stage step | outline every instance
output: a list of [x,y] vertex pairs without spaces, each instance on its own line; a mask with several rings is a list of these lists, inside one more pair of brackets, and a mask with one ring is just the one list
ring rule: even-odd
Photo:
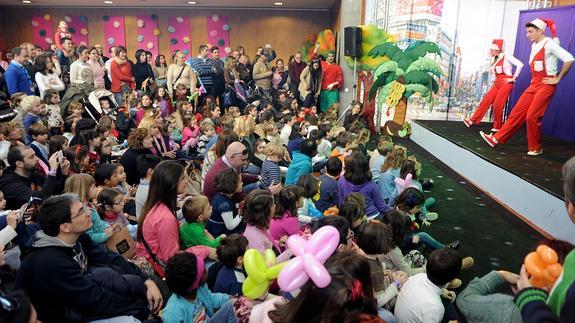
[[556,195],[535,185],[487,160],[478,154],[421,125],[417,121],[413,121],[411,140],[435,156],[448,166],[503,205],[536,230],[547,236],[575,243],[575,234],[573,234],[573,225],[567,215],[564,201]]

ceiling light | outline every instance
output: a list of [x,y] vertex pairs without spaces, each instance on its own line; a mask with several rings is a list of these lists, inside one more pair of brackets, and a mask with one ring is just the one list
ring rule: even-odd
[[31,4],[31,1],[29,0],[22,0],[22,3],[29,4]]
[[274,2],[274,5],[278,6],[282,6],[283,4],[283,2]]
[[104,1],[105,4],[113,4],[113,1]]
[[195,1],[188,1],[188,4],[192,5],[196,5],[198,3]]

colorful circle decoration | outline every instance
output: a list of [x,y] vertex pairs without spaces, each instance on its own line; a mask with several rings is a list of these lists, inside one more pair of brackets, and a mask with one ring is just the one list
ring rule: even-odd
[[35,20],[32,21],[32,26],[35,27],[39,27],[39,22]]
[[114,21],[113,24],[114,29],[115,28],[119,28],[120,26],[120,22],[118,21]]
[[138,35],[137,38],[138,43],[139,42],[143,42],[144,40],[144,36],[142,35]]
[[229,47],[225,47],[224,51],[228,54],[230,54],[232,51],[233,50]]
[[228,31],[230,30],[230,26],[228,24],[224,24],[222,27],[222,28],[224,31]]
[[184,21],[182,17],[177,17],[176,20],[178,23],[183,23],[183,21]]
[[43,29],[42,28],[39,32],[39,34],[41,37],[45,37],[47,34],[47,32]]
[[186,56],[187,55],[189,54],[189,49],[184,49],[183,52]]
[[161,32],[160,29],[154,29],[153,34],[153,35],[158,36],[162,33]]
[[106,15],[102,17],[102,20],[106,22],[109,21],[109,16]]
[[168,30],[169,33],[173,33],[175,32],[175,28],[172,26],[168,26],[167,30]]
[[112,37],[109,37],[107,40],[108,44],[110,45],[114,45],[115,41],[116,40]]
[[216,14],[215,13],[212,17],[212,21],[217,22],[219,20],[219,16]]
[[87,22],[87,17],[85,16],[80,16],[79,19],[79,21],[83,23]]
[[145,23],[144,24],[144,20],[140,19],[138,20],[137,21],[137,27],[139,28],[143,28]]
[[84,35],[88,35],[88,30],[86,28],[82,28],[80,31],[80,34],[86,36]]
[[64,20],[69,23],[69,22],[73,21],[72,20],[70,16],[66,16],[65,15]]
[[80,45],[87,46],[87,43],[85,41],[81,41],[80,44]]
[[189,44],[190,42],[190,38],[186,36],[187,37],[183,37],[183,40],[182,38],[184,44]]
[[218,42],[218,46],[221,47],[225,45],[225,40],[223,39],[219,39]]
[[53,40],[51,38],[47,37],[46,39],[45,37],[45,42],[48,44],[52,44],[53,42]]
[[45,14],[44,17],[45,20],[47,21],[51,20],[51,15],[49,14]]
[[152,42],[148,42],[147,44],[147,48],[150,50],[154,48],[154,43]]
[[149,17],[151,17],[151,19],[156,20],[158,18],[157,14],[153,14]]
[[210,32],[210,36],[215,37],[218,35],[218,32],[214,30],[213,30]]
[[178,42],[178,40],[174,38],[173,37],[170,41],[170,42],[172,45],[176,45]]

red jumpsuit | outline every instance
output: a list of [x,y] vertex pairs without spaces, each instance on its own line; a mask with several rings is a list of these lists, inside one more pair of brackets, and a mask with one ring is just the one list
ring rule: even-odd
[[[554,77],[554,75],[547,75],[545,63],[545,44],[533,58],[530,64],[530,68],[532,75],[532,80],[529,86],[520,97],[503,127],[493,136],[500,145],[509,140],[514,133],[526,122],[527,126],[527,142],[529,151],[537,151],[541,150],[541,120],[553,96],[556,86],[542,83],[543,78],[550,77]],[[540,65],[539,71],[535,70],[535,65]]]
[[494,68],[496,79],[494,84],[486,94],[474,114],[469,120],[474,124],[479,125],[490,106],[492,106],[494,123],[493,126],[494,129],[501,129],[503,122],[503,110],[506,103],[513,88],[514,84],[513,82],[505,83],[505,79],[514,77],[513,76],[505,74],[503,70],[504,56],[495,64]]

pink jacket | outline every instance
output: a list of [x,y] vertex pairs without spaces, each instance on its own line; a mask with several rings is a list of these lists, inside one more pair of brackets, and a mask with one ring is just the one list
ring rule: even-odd
[[269,231],[273,239],[280,240],[284,236],[290,236],[299,232],[298,221],[298,217],[293,215],[289,212],[285,212],[282,217],[283,218],[277,219],[271,219]]
[[[264,232],[260,229],[250,225],[247,225],[245,230],[243,234],[249,241],[248,248],[255,249],[259,251],[263,254],[266,249],[272,249],[273,251],[275,241],[273,242],[268,238]],[[277,258],[278,263],[287,261],[292,256],[288,249],[280,254]]]
[[[152,251],[159,259],[165,263],[172,256],[180,251],[179,224],[176,217],[166,205],[162,203],[158,203],[150,210],[143,224],[142,233],[147,243]],[[210,248],[203,246],[194,246],[185,250],[194,254],[199,257],[205,258],[210,254]],[[138,241],[136,254],[150,260],[151,259],[142,242]]]
[[189,139],[190,143],[190,148],[194,148],[197,144],[199,139],[200,132],[200,128],[198,127],[193,128],[185,127],[184,128],[182,132],[182,137],[181,146],[183,147],[188,141]]

